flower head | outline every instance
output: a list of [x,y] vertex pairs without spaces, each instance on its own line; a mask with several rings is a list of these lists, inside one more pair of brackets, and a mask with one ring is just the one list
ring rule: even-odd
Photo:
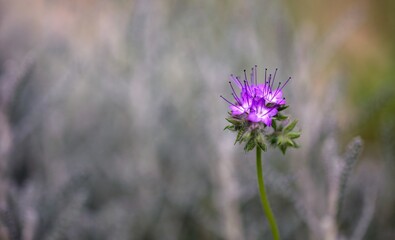
[[[272,76],[272,74],[267,75],[267,69],[265,69],[265,74],[264,83],[258,83],[257,74],[257,66],[251,69],[250,78],[247,75],[246,70],[244,70],[244,80],[237,76],[231,75],[229,83],[232,92],[233,102],[221,96],[225,101],[229,103],[230,115],[227,119],[232,125],[226,127],[226,129],[239,132],[235,142],[247,142],[245,149],[250,151],[257,145],[266,150],[264,139],[270,140],[273,143],[278,143],[277,133],[283,129],[283,122],[289,118],[279,113],[286,108],[286,101],[283,95],[283,88],[287,85],[291,78],[289,78],[283,85],[280,81],[277,85],[275,82],[277,68]],[[275,135],[268,135],[265,130],[269,127],[273,127]],[[295,147],[296,143],[292,140],[287,144]],[[281,150],[285,153],[284,147],[280,147]],[[234,85],[239,89],[238,93],[235,89]],[[281,123],[278,127],[277,121]],[[298,134],[293,134],[294,138]]]
[[242,82],[239,77],[231,75],[231,79],[240,90],[239,95],[235,90],[231,81],[229,83],[232,90],[232,95],[234,99],[233,103],[221,96],[226,101],[230,104],[231,116],[239,118],[243,118],[251,122],[259,123],[259,122],[263,123],[267,126],[271,126],[271,120],[278,113],[278,109],[286,104],[286,100],[283,96],[282,90],[291,78],[290,78],[282,85],[280,81],[275,89],[273,87],[277,70],[277,68],[273,76],[270,74],[267,78],[267,71],[265,68],[265,82],[262,84],[258,84],[257,77],[257,68],[252,68],[250,80],[248,80],[246,72],[244,69],[244,79]]

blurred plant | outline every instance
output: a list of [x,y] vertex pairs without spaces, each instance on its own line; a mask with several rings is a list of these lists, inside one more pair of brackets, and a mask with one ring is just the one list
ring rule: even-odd
[[[347,186],[357,160],[362,150],[362,141],[360,137],[355,137],[349,144],[344,154],[340,154],[339,145],[340,132],[341,128],[336,115],[350,115],[349,109],[337,110],[334,106],[343,101],[342,90],[346,79],[339,70],[330,70],[326,69],[334,55],[345,41],[360,25],[362,17],[359,11],[351,11],[344,15],[325,36],[324,40],[318,44],[315,51],[310,51],[315,36],[313,31],[308,24],[303,26],[296,38],[295,67],[297,71],[296,77],[302,81],[296,86],[301,88],[294,93],[296,112],[300,113],[300,125],[305,126],[303,135],[301,139],[304,148],[297,152],[296,157],[292,162],[295,183],[298,193],[295,199],[295,208],[306,224],[313,239],[323,239],[327,240],[342,239],[349,235],[353,238],[361,239],[366,233],[368,225],[372,218],[375,207],[372,203],[376,197],[377,191],[368,191],[374,194],[371,199],[364,199],[362,206],[352,206],[365,213],[358,220],[354,219],[347,227],[342,223],[350,210],[343,212],[345,208]],[[322,81],[322,94],[315,96],[313,102],[308,93],[313,91],[314,76],[319,72],[330,71],[328,81]],[[355,188],[365,191],[366,187],[362,184],[358,184]],[[372,183],[371,189],[377,189],[376,185]]]

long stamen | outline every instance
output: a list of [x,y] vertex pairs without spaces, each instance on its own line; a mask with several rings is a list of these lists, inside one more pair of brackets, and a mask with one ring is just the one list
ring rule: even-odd
[[[269,101],[270,103],[282,89],[284,85],[280,88],[281,84],[281,82],[279,82],[278,86],[275,92],[272,97]],[[288,78],[287,83],[289,80]]]
[[[244,81],[246,88],[250,94],[253,94],[249,84],[248,85],[248,81]],[[247,93],[247,95],[248,95],[248,94]]]
[[255,84],[253,82],[254,76],[253,67],[251,70],[250,78],[251,84]]
[[[249,95],[252,94],[251,88],[250,87],[248,83],[248,81],[244,81],[245,87],[248,92],[246,95],[248,105],[250,105],[250,102]],[[252,99],[253,101],[254,96]]]
[[268,79],[267,76],[267,68],[265,68],[265,80],[263,92],[265,96],[266,95],[269,94],[271,90],[269,87],[270,87],[271,75],[270,73]]
[[235,100],[241,105],[241,103],[242,101],[238,98],[236,93],[231,82],[229,80],[229,83],[233,93],[232,94]]
[[[267,68],[265,68],[265,84],[267,80]],[[269,86],[270,84],[270,79],[269,81]]]
[[285,84],[281,86],[281,82],[279,82],[277,88],[272,97],[269,101],[270,103],[277,95],[277,94],[281,92],[281,91],[288,82],[290,79],[289,77],[288,79],[285,83]]
[[236,93],[230,80],[229,83],[229,84],[231,88],[233,93],[236,95]]
[[238,78],[239,77],[235,77],[232,73],[230,76],[233,81],[234,81],[236,85],[238,85],[239,88],[242,89],[242,84]]
[[279,82],[279,84],[275,92],[275,93],[270,100],[271,101],[275,98],[278,93],[281,92],[281,91],[287,84],[291,79],[291,77],[289,77],[285,83],[281,86],[281,82]]
[[284,83],[280,89],[281,90],[284,88],[291,79],[291,77],[289,77],[285,83]]
[[[273,77],[271,84],[270,89],[273,89],[273,84],[274,86],[275,79]],[[277,72],[277,69],[276,70]],[[275,71],[275,73],[276,73],[276,72]]]
[[233,92],[232,95],[239,105],[242,105],[242,102]]
[[278,68],[277,69],[276,67],[275,72],[273,76],[273,81],[274,83],[275,79]]
[[257,71],[257,65],[253,66],[255,67],[255,85],[258,85],[257,80],[258,82]]
[[291,79],[291,77],[289,77],[285,83],[280,87],[281,83],[280,81],[279,85],[280,89],[279,87],[277,92],[277,89],[276,92],[273,97],[272,99],[284,88]]
[[[245,80],[243,81],[244,85],[244,90],[245,88],[247,92],[248,90],[247,86],[248,84],[246,80]],[[238,78],[238,77],[237,76],[237,78]]]
[[249,91],[250,90],[249,86],[248,81],[244,80],[244,84],[245,88]]
[[269,86],[268,90],[270,94],[272,91],[272,86],[270,86],[270,83],[273,84],[272,76],[270,73],[268,78]]
[[236,106],[236,105],[232,103],[221,95],[220,96],[220,97],[230,104],[234,106],[239,108],[239,106]]
[[247,74],[246,75],[246,70],[244,68],[244,73],[245,81],[248,81]]

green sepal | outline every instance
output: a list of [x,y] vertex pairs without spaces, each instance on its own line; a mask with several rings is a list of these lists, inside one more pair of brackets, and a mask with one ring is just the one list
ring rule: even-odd
[[296,120],[294,120],[284,128],[284,132],[287,133],[291,132],[293,130],[296,125],[298,121]]
[[295,145],[296,143],[289,138],[286,138],[286,145],[291,147],[295,147]]
[[272,126],[275,131],[277,130],[277,124],[275,119],[272,119]]
[[254,138],[250,138],[247,142],[244,148],[245,151],[247,152],[253,150],[256,145]]
[[270,144],[275,146],[276,145],[278,141],[277,136],[272,136],[268,138],[268,139],[270,143]]
[[267,102],[266,107],[271,108],[277,105],[275,104],[277,103],[268,103]]
[[236,126],[232,125],[230,125],[226,126],[223,130],[237,131],[236,130]]
[[282,153],[285,154],[286,152],[287,146],[285,145],[280,145],[279,147]]
[[247,131],[244,129],[240,129],[237,135],[236,139],[234,143],[235,145],[238,141],[239,142],[241,143],[243,138],[243,136]]
[[262,135],[263,134],[258,134],[258,135],[255,139],[255,140],[257,147],[261,148],[265,153],[267,151],[267,147],[265,143],[264,138]]
[[250,140],[251,138],[255,138],[253,136],[255,135],[251,132],[249,131],[245,131],[247,132],[241,137],[241,142],[246,141],[246,142]]
[[280,135],[275,139],[277,140],[276,143],[278,145],[282,145],[286,144],[287,140],[286,136],[282,135]]
[[286,151],[288,146],[289,146],[290,142],[289,143],[290,139],[287,138],[283,136],[279,138],[279,140],[278,144],[279,148],[284,155]]
[[288,135],[287,136],[291,139],[295,139],[300,137],[301,133],[299,132],[290,132],[286,134]]
[[288,105],[284,105],[279,107],[278,108],[277,110],[279,111],[282,111],[288,108],[290,106]]
[[275,117],[272,117],[275,119],[281,121],[288,119],[288,116],[283,115],[278,113]]
[[288,147],[297,148],[299,147],[294,140],[293,140],[288,136],[282,135],[277,138],[277,145],[280,149],[284,155]]
[[[283,154],[285,154],[288,147],[296,148],[299,147],[293,139],[300,138],[301,133],[295,130],[294,129],[297,124],[297,120],[292,121],[287,124],[284,123],[288,121],[289,117],[285,115],[278,113],[274,118],[273,116],[271,125],[272,129],[266,129],[268,126],[261,124],[250,124],[246,119],[230,116],[226,119],[230,124],[223,129],[226,130],[237,132],[237,136],[234,144],[238,143],[240,144],[244,143],[244,150],[247,152],[252,150],[256,147],[266,152],[269,144],[274,147],[278,147]],[[282,106],[281,110],[285,109],[289,106]]]
[[228,122],[234,125],[241,125],[243,122],[243,120],[231,117],[232,118],[225,118]]

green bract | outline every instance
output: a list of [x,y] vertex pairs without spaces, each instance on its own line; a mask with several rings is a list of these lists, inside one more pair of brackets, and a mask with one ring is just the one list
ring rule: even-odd
[[[266,152],[269,144],[274,147],[278,147],[284,155],[288,147],[297,148],[298,144],[294,140],[300,137],[301,133],[295,129],[297,122],[297,120],[290,121],[288,116],[278,113],[272,120],[272,125],[269,127],[262,123],[256,123],[250,122],[243,117],[233,116],[225,119],[231,124],[226,126],[224,130],[229,130],[233,132],[237,132],[235,143],[239,143],[240,144],[245,143],[244,148],[245,151],[250,151],[257,147]],[[284,106],[281,110],[285,109],[289,106]]]

